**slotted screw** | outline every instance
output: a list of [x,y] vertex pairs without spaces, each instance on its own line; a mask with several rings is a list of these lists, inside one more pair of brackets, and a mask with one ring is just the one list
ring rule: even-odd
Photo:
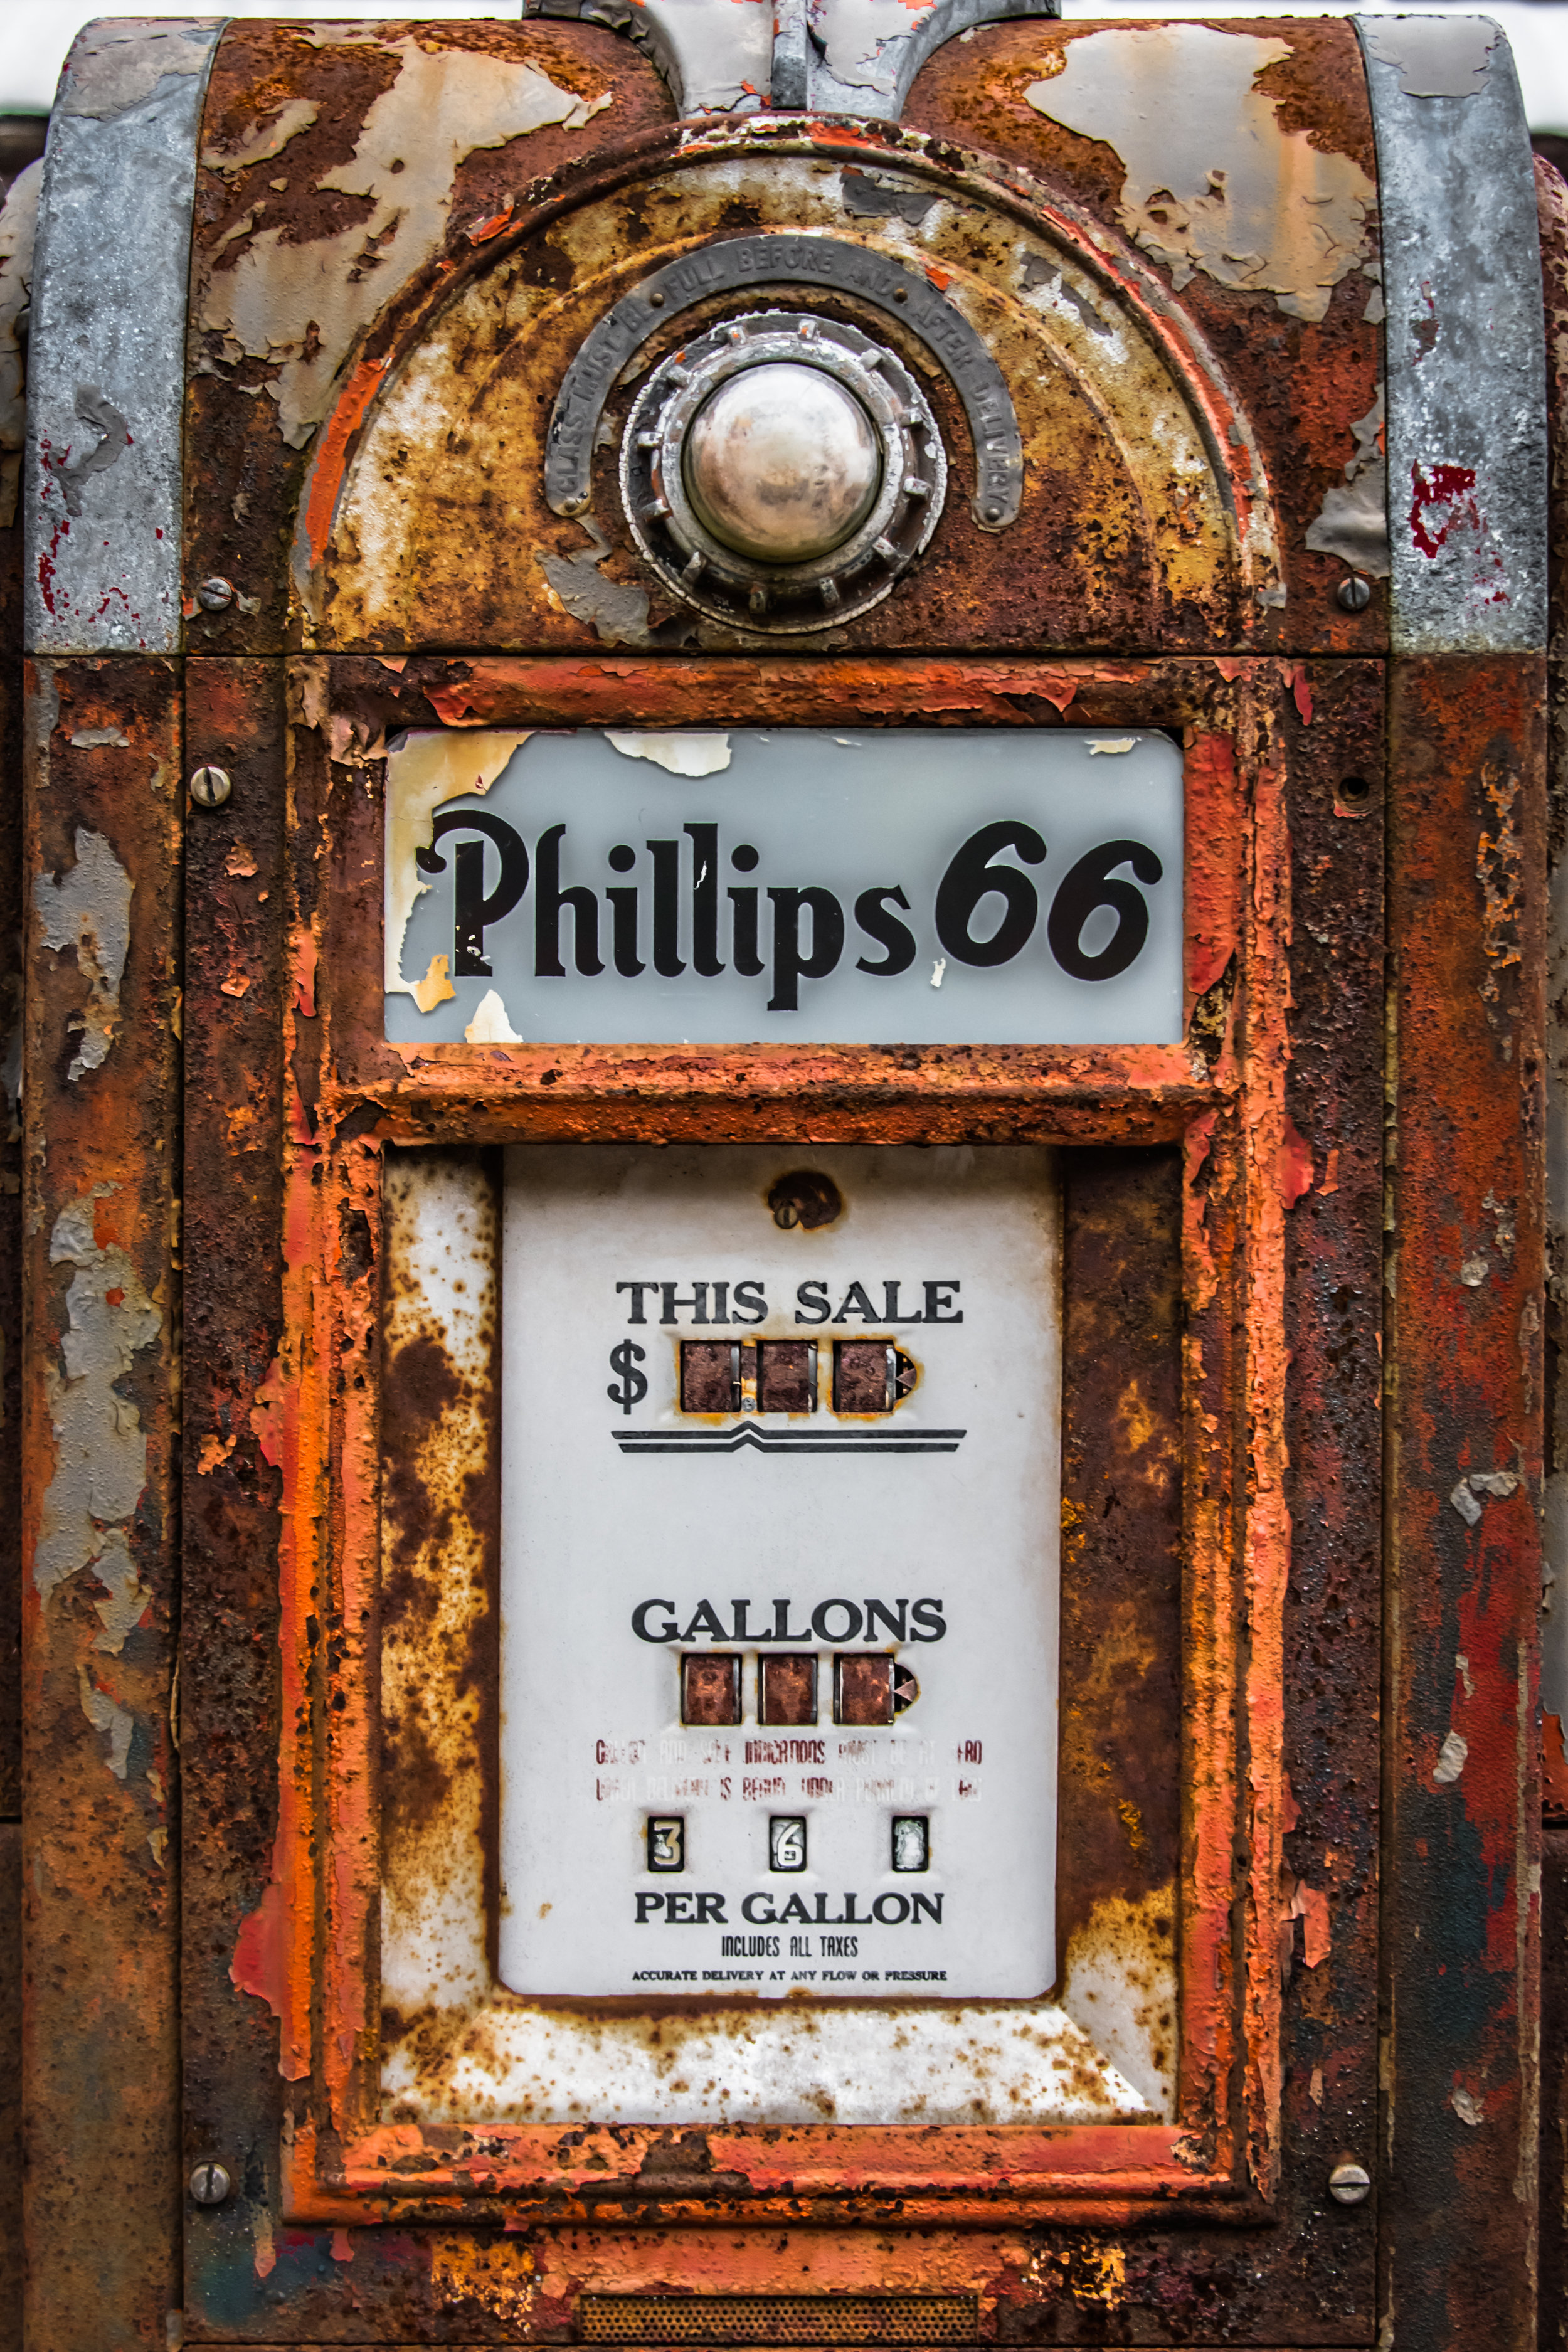
[[1365,2168],[1355,2161],[1345,2160],[1336,2165],[1331,2172],[1328,2184],[1331,2196],[1342,2205],[1356,2205],[1365,2201],[1370,2192],[1371,2179]]
[[1362,575],[1352,575],[1341,582],[1336,592],[1338,604],[1347,612],[1361,613],[1370,603],[1372,592],[1370,582]]
[[231,2177],[225,2167],[214,2160],[207,2159],[197,2163],[191,2174],[189,2182],[190,2193],[195,2202],[205,2207],[216,2207],[227,2200],[232,2189]]
[[199,807],[208,809],[219,808],[229,800],[232,790],[231,779],[226,772],[216,766],[201,766],[190,777],[188,789],[191,801]]

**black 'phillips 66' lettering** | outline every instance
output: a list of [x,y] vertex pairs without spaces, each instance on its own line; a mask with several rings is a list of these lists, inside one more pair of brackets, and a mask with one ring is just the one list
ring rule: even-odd
[[[616,884],[566,878],[570,827],[562,822],[542,828],[531,852],[517,829],[489,811],[445,810],[435,819],[431,846],[416,853],[419,871],[431,878],[447,871],[438,843],[458,834],[453,855],[453,971],[456,975],[490,976],[485,935],[518,910],[531,885],[533,971],[541,979],[603,974],[717,977],[728,971],[768,982],[767,1011],[789,1014],[800,1009],[802,984],[826,980],[861,943],[853,969],[873,979],[907,972],[922,950],[914,909],[903,886],[885,881],[859,891],[849,912],[835,891],[816,884],[767,885],[724,877],[755,873],[760,853],[741,842],[725,855],[716,822],[687,823],[676,836],[615,845],[606,856]],[[942,955],[960,965],[995,970],[1020,956],[1039,929],[1041,896],[1032,871],[1048,864],[1048,844],[1037,827],[1018,818],[982,824],[954,850],[935,892],[930,925]],[[1103,982],[1128,971],[1145,946],[1151,923],[1146,891],[1163,881],[1163,861],[1147,844],[1123,837],[1106,842],[1078,859],[1055,888],[1045,927],[1047,952],[1062,972],[1078,981]]]

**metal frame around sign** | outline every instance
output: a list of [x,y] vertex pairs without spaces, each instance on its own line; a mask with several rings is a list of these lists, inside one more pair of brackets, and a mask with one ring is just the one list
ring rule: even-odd
[[[1127,2218],[1152,2200],[1169,2211],[1262,2217],[1279,2163],[1279,1629],[1290,1543],[1284,1497],[1286,1120],[1287,723],[1310,698],[1304,672],[1276,663],[1065,665],[972,663],[612,666],[525,662],[486,666],[498,720],[659,722],[672,688],[711,724],[738,723],[764,698],[772,723],[929,718],[934,707],[989,724],[1152,722],[1184,728],[1187,742],[1188,1038],[1171,1047],[856,1050],[388,1047],[380,1036],[380,814],[374,759],[332,764],[319,729],[296,732],[288,838],[323,844],[323,860],[294,858],[282,1040],[288,1089],[282,1344],[270,1381],[269,1456],[281,1470],[284,1723],[274,1885],[241,1934],[236,1977],[278,2009],[283,2077],[305,2089],[286,2137],[286,2211],[298,2223],[471,2215],[476,2199],[511,2212],[628,2210],[626,2194],[658,2131],[484,2125],[484,2162],[380,2118],[375,1939],[376,1395],[369,1368],[344,1381],[331,1368],[375,1362],[381,1145],[676,1137],[1181,1142],[1185,1159],[1188,1815],[1181,1911],[1182,2049],[1178,2120],[1166,2126],[953,2128],[937,2155],[924,2131],[710,2131],[732,2219],[775,2220],[810,2194],[846,2220],[895,2208],[903,2219],[995,2226],[1005,2217]],[[342,722],[375,700],[389,730],[405,688],[353,660],[310,667]],[[673,2183],[635,2206],[643,2220],[715,2217],[710,2191],[694,2202]],[[1251,1859],[1238,1880],[1235,1860],[1244,1755]]]

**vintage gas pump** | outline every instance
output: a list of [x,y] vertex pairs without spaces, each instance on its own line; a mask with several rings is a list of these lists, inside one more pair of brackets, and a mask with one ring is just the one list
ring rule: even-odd
[[519,23],[105,22],[80,37],[52,124],[33,288],[25,511],[32,938],[26,1077],[30,2342],[90,2344],[1524,2346],[1534,2341],[1542,994],[1547,447],[1541,260],[1530,152],[1506,46],[1479,17],[1068,25],[1007,0],[555,0]]

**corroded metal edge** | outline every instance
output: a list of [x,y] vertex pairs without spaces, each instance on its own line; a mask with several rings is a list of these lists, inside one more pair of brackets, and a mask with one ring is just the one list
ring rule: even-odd
[[1390,676],[1391,1255],[1387,1277],[1386,1644],[1382,2317],[1386,2340],[1409,2347],[1477,2341],[1507,2352],[1535,2347],[1541,1871],[1537,1734],[1543,1271],[1544,659],[1521,654],[1395,663]]
[[178,2062],[174,1681],[178,1300],[173,1234],[179,1045],[175,921],[182,849],[180,674],[169,661],[117,658],[27,665],[24,858],[27,943],[24,1084],[24,1333],[20,1454],[22,1465],[25,1889],[22,2085],[25,2122],[26,2342],[66,2352],[166,2341],[166,2314],[178,2307]]
[[1385,288],[1392,650],[1405,654],[1521,652],[1546,645],[1546,438],[1542,282],[1530,140],[1513,62],[1500,30],[1485,17],[1355,17],[1366,65],[1378,159]]
[[1568,614],[1563,604],[1568,551],[1568,187],[1552,165],[1538,158],[1536,170],[1546,322],[1551,475],[1549,512],[1551,637],[1548,657],[1548,882],[1546,1132],[1549,1274],[1546,1297],[1547,1454],[1543,1497],[1545,1566],[1542,1622],[1542,1800],[1548,1817],[1568,1818]]
[[26,529],[24,645],[37,654],[175,653],[181,643],[180,563],[186,300],[198,132],[206,79],[224,19],[172,18],[151,24],[110,19],[86,27],[71,47],[51,123],[39,213],[23,495]]

